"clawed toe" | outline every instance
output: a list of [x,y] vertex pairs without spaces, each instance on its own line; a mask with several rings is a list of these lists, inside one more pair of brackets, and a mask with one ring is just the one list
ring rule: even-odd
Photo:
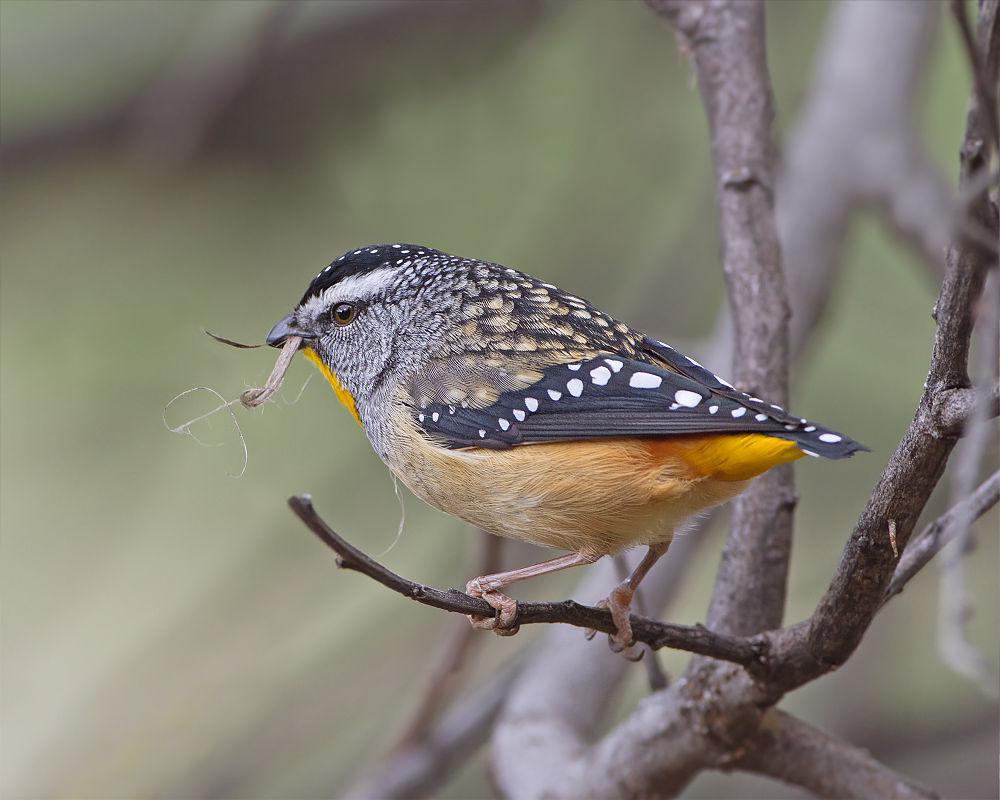
[[[620,653],[630,661],[637,661],[642,658],[644,652],[634,641],[629,615],[633,592],[626,585],[618,585],[607,598],[596,603],[597,608],[606,608],[610,611],[616,630],[613,634],[608,634],[609,647],[612,652]],[[590,641],[597,632],[592,629],[588,629],[585,634]]]
[[517,601],[496,590],[483,585],[482,579],[477,578],[468,582],[466,592],[472,596],[481,598],[497,611],[496,617],[481,617],[477,615],[469,615],[470,624],[475,628],[493,630],[496,635],[503,636],[512,636],[518,632],[520,626],[516,624],[517,612]]

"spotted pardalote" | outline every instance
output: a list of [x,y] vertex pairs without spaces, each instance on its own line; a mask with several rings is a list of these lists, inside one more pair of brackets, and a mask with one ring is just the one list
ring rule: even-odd
[[632,637],[627,614],[635,587],[668,546],[674,531],[688,517],[739,494],[752,478],[777,465],[806,456],[840,459],[864,448],[846,436],[748,393],[664,343],[637,332],[575,295],[508,267],[408,243],[359,247],[340,256],[315,277],[292,312],[271,329],[267,342],[279,347],[291,336],[301,337],[304,353],[318,366],[391,471],[425,502],[498,535],[521,539],[569,552],[541,564],[474,579],[466,587],[497,609],[497,616],[472,622],[504,634],[516,631],[516,603],[500,591],[515,581],[597,559],[638,544],[650,549],[633,574],[612,591],[607,601],[618,629],[612,646],[625,649]]

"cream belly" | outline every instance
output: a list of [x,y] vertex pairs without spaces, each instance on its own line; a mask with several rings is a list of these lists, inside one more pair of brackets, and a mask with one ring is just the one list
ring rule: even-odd
[[390,469],[421,499],[433,506],[495,534],[596,557],[616,552],[633,545],[669,542],[677,525],[687,518],[733,497],[745,488],[748,481],[722,481],[696,476],[683,461],[666,459],[641,438],[527,445],[504,450],[451,450],[433,445],[402,415],[398,415],[393,446],[385,456]]

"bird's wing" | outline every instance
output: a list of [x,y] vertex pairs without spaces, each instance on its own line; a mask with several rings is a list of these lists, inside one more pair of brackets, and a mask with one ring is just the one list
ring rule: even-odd
[[578,361],[545,366],[536,370],[540,378],[520,387],[498,387],[489,403],[445,402],[438,398],[414,400],[410,409],[419,427],[434,441],[451,448],[485,447],[502,449],[524,444],[619,437],[657,437],[688,434],[757,433],[794,441],[807,453],[837,459],[865,448],[842,434],[794,416],[779,407],[741,393],[706,370],[684,374],[660,366],[614,354],[603,354]]

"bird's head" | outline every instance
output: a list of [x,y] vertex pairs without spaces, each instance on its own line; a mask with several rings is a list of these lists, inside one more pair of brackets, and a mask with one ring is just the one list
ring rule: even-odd
[[463,286],[462,261],[430,248],[407,244],[371,245],[352,250],[337,258],[314,278],[294,310],[275,325],[267,336],[267,344],[280,348],[290,336],[301,336],[304,354],[318,365],[343,401],[357,417],[357,407],[376,394],[417,373],[454,328],[455,315],[460,307]]

